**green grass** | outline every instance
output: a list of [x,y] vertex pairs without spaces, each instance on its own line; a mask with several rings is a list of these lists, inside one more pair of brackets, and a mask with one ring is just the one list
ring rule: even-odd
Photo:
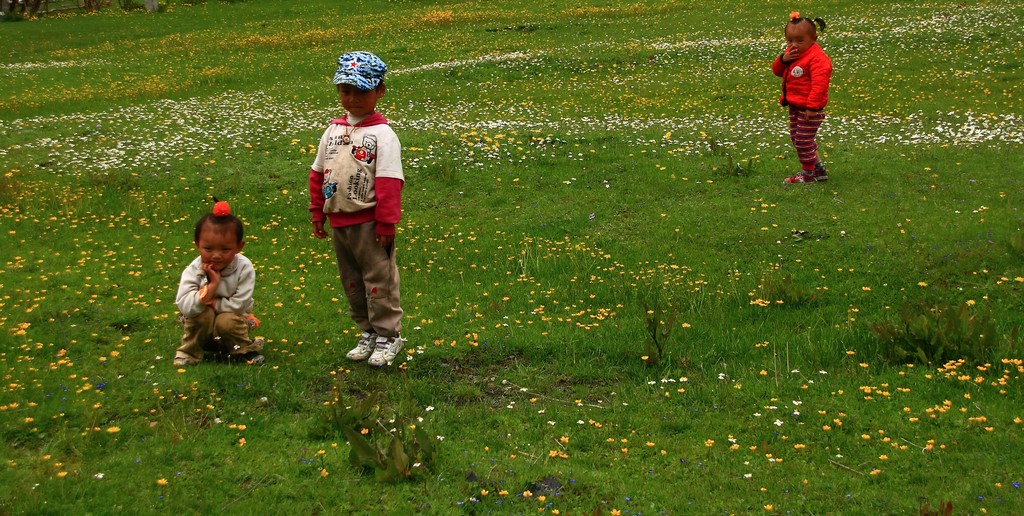
[[[0,429],[3,440],[0,513],[118,512],[548,513],[907,513],[950,500],[957,512],[1020,513],[1024,377],[1019,327],[1024,285],[1022,258],[1022,8],[1011,2],[900,4],[871,0],[775,6],[761,2],[424,2],[250,2],[169,4],[164,12],[70,14],[0,24],[0,142]],[[341,112],[329,81],[338,54],[354,48],[374,50],[392,67],[381,108],[401,137],[407,182],[398,240],[408,357],[402,366],[379,370],[343,359],[355,340],[328,243],[311,238],[306,187],[311,153],[327,121]],[[264,368],[208,363],[178,371],[169,363],[180,337],[173,300],[180,272],[194,256],[191,227],[214,197],[229,200],[247,225],[246,253],[258,268],[257,309],[268,344]],[[792,8],[830,22],[821,40],[836,66],[829,111],[819,139],[832,175],[829,183],[786,188],[780,179],[797,171],[769,64],[782,46],[782,26]],[[871,324],[899,320],[902,307],[922,305],[969,308],[996,323],[997,344],[962,362],[901,364],[871,331]],[[370,438],[413,423],[437,441],[438,462],[429,473],[388,485],[349,465],[344,428],[332,414],[375,393],[383,396]],[[665,355],[652,358],[653,334]]]

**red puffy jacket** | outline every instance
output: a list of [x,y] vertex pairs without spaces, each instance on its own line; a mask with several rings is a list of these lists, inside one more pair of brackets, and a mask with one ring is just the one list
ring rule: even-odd
[[828,102],[828,90],[832,72],[832,62],[819,45],[815,42],[793,62],[787,64],[782,62],[781,54],[773,63],[772,70],[775,75],[783,78],[782,93],[780,100],[781,105],[804,109],[822,110]]

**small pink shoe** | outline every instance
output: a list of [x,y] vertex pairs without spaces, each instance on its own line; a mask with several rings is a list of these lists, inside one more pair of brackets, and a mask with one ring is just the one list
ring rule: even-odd
[[805,172],[786,178],[783,183],[788,184],[811,183],[817,182],[826,181],[828,180],[827,172],[811,171],[809,172]]

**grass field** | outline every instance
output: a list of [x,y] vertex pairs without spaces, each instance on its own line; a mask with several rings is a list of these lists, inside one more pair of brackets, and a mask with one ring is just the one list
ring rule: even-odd
[[[1019,330],[1024,302],[1024,9],[1015,2],[757,1],[432,2],[427,0],[274,2],[170,3],[157,15],[115,8],[0,24],[0,256],[0,431],[3,437],[0,513],[240,513],[863,514],[918,513],[949,501],[956,513],[1024,513],[1024,351]],[[339,53],[371,49],[390,64],[382,110],[402,140],[406,182],[398,244],[408,354],[402,364],[379,370],[343,358],[355,341],[329,243],[312,238],[306,184],[319,136],[330,119],[341,114],[330,79]],[[181,270],[195,257],[191,226],[212,204],[212,196],[228,200],[247,225],[245,253],[257,268],[256,310],[267,345],[265,367],[210,362],[179,370],[170,364],[181,333],[173,300]],[[828,116],[818,138],[832,177],[827,183],[784,187],[781,179],[798,171],[771,68],[791,9],[829,22],[820,40],[835,65]],[[404,465],[409,477],[389,482],[350,462],[350,451],[394,442],[410,459],[384,448],[383,465]]]

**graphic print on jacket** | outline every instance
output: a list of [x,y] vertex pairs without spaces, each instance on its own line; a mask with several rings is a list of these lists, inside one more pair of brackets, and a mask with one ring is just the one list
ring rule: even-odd
[[365,135],[361,146],[353,145],[351,152],[353,156],[356,160],[370,165],[376,158],[377,142],[375,135]]
[[330,180],[332,171],[328,169],[324,174],[324,182],[322,188],[323,193],[325,200],[333,197],[337,190],[337,182],[332,181]]
[[369,176],[364,169],[360,167],[355,170],[348,178],[346,187],[347,199],[355,201],[369,201],[370,180]]
[[[377,143],[376,135],[364,135],[359,146],[346,134],[330,136],[327,141],[327,156],[351,155],[349,167],[325,169],[322,189],[325,201],[331,201],[331,205],[340,202],[342,211],[354,212],[366,207],[369,202],[371,206],[375,198],[372,173],[362,165],[370,165],[376,159]],[[340,189],[344,193],[340,198],[336,197]]]
[[[370,181],[369,174],[362,167],[356,169],[345,177],[342,173],[340,179],[346,183],[343,186],[345,193],[345,198],[353,201],[364,202],[368,200],[370,196]],[[333,198],[338,190],[338,181],[334,179],[334,170],[325,170],[324,181],[322,189],[325,200],[329,200]]]

